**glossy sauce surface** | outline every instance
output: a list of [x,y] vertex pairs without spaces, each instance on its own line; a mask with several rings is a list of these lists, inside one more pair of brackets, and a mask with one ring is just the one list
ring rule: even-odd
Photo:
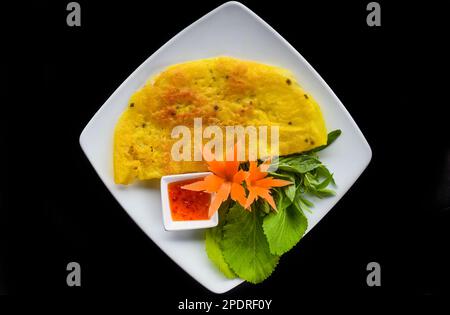
[[208,211],[211,200],[211,194],[204,192],[200,192],[183,189],[180,187],[197,181],[202,180],[202,177],[170,183],[168,187],[169,202],[173,221],[203,220],[208,220]]

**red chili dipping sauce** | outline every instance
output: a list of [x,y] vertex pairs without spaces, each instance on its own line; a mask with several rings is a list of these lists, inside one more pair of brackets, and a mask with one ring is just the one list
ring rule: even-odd
[[208,220],[208,211],[211,200],[211,195],[205,192],[193,191],[180,188],[183,186],[203,179],[201,178],[192,179],[169,183],[168,188],[169,201],[172,218],[175,221],[202,220]]

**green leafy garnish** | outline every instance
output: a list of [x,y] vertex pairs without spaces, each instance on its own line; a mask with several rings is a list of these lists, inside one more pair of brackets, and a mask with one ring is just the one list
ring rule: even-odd
[[257,208],[250,212],[241,207],[237,202],[229,211],[224,228],[224,232],[222,244],[223,248],[223,253],[225,260],[234,272],[241,278],[252,283],[258,283],[266,279],[272,273],[278,262],[279,258],[277,255],[273,255],[270,251],[268,243],[262,228],[262,214]]
[[[306,213],[311,213],[314,206],[307,198],[312,195],[321,198],[333,196],[335,192],[328,187],[335,184],[333,175],[324,164],[320,161],[317,153],[332,144],[341,134],[341,130],[335,130],[328,134],[327,144],[307,152],[280,157],[272,161],[269,174],[272,177],[288,181],[293,184],[271,189],[271,193],[275,200],[276,212],[263,197],[258,199],[251,205],[251,211],[246,210],[236,202],[228,200],[222,204],[219,210],[220,222],[218,226],[206,231],[206,249],[208,256],[224,275],[229,278],[239,277],[251,283],[258,283],[266,279],[274,270],[279,260],[280,256],[292,249],[302,238],[308,227]],[[248,170],[248,163],[242,163],[240,167],[244,170]]]
[[320,198],[331,196],[335,195],[334,191],[327,188],[330,183],[334,182],[333,175],[331,174],[327,175],[324,177],[321,173],[316,171],[317,172],[305,173],[303,180],[303,187],[304,191],[312,194]]
[[206,252],[209,258],[224,275],[228,278],[236,278],[236,274],[232,271],[224,259],[221,244],[223,237],[223,227],[225,224],[228,211],[231,204],[231,200],[230,199],[220,205],[219,212],[219,223],[216,227],[206,230],[205,235],[205,244]]
[[304,174],[320,166],[321,163],[316,156],[305,154],[296,154],[298,155],[293,155],[286,157],[281,157],[274,163],[278,163],[278,169],[287,172]]
[[312,211],[310,208],[314,206],[313,203],[306,199],[301,190],[302,189],[298,189],[296,193],[296,195],[293,204],[302,214],[305,214],[305,212],[312,213]]
[[272,212],[264,218],[263,227],[269,246],[271,254],[282,255],[294,247],[304,234],[307,228],[307,220],[303,213],[299,211],[283,192],[284,191],[279,191],[277,201],[277,213]]
[[327,140],[327,144],[325,145],[320,146],[311,150],[310,152],[318,152],[326,148],[330,145],[341,135],[342,131],[339,129],[332,131],[328,134]]

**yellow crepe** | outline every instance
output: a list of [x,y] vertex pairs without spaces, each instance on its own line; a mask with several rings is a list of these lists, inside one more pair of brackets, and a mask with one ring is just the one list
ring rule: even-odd
[[202,171],[207,170],[205,162],[173,161],[171,157],[171,147],[179,139],[172,139],[171,133],[174,126],[185,125],[192,129],[195,118],[202,118],[203,128],[209,125],[230,126],[279,126],[279,154],[283,155],[305,151],[326,144],[327,138],[325,123],[318,104],[314,101],[313,97],[301,88],[291,73],[284,69],[255,62],[226,57],[217,57],[173,65],[149,81],[131,97],[127,108],[120,118],[116,126],[114,140],[114,168],[115,182],[119,184],[129,184],[136,178],[141,180],[159,178],[163,175]]

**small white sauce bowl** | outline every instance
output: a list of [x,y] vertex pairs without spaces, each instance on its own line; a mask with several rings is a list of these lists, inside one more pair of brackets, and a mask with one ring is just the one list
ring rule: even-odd
[[218,213],[217,211],[210,219],[206,220],[196,220],[178,221],[174,221],[172,218],[169,199],[168,189],[168,185],[173,182],[182,181],[197,178],[202,178],[212,173],[208,172],[203,172],[201,173],[192,173],[172,175],[163,176],[161,179],[161,195],[162,207],[163,221],[165,230],[170,231],[181,230],[200,229],[213,227],[218,225]]

